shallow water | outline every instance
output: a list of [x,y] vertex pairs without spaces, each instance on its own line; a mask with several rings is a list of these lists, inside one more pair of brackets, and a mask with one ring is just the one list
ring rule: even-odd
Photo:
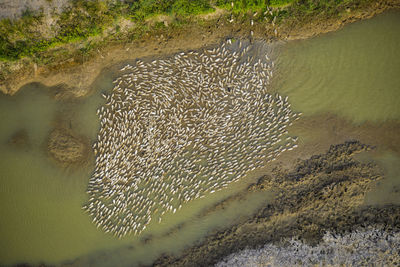
[[367,153],[364,155],[360,155],[359,158],[361,161],[369,163],[378,163],[381,167],[385,175],[385,178],[374,186],[371,191],[366,194],[365,200],[365,204],[369,205],[379,204],[377,205],[393,204],[400,205],[400,155],[391,151],[385,151],[375,155],[371,155]]
[[[164,252],[178,253],[187,245],[192,244],[213,229],[233,223],[242,216],[250,214],[260,205],[271,198],[270,194],[251,193],[245,200],[235,200],[224,210],[210,213],[200,218],[196,215],[212,204],[244,188],[261,174],[255,172],[243,180],[231,185],[225,190],[188,204],[175,214],[166,214],[161,224],[154,222],[138,237],[129,236],[120,240],[97,229],[80,207],[87,201],[86,187],[93,168],[93,162],[78,169],[61,169],[49,159],[45,151],[46,139],[56,120],[61,119],[67,121],[72,129],[80,134],[88,136],[93,143],[99,127],[96,109],[104,102],[99,93],[111,89],[114,69],[104,71],[93,85],[94,93],[88,98],[72,101],[55,101],[49,95],[46,88],[35,84],[27,86],[14,97],[0,96],[0,207],[0,264],[13,264],[23,262],[36,263],[41,262],[81,266],[122,266],[149,263]],[[276,88],[281,93],[288,95],[293,108],[306,116],[331,112],[359,124],[368,120],[377,123],[388,120],[398,120],[400,116],[400,44],[400,13],[391,12],[369,20],[350,25],[339,31],[308,40],[292,42],[283,46],[279,60]],[[384,192],[385,188],[399,184],[400,157],[394,152],[386,152],[376,158],[386,169],[390,186],[377,187],[377,192]],[[25,129],[29,138],[29,145],[16,148],[7,143],[10,138],[17,130]],[[308,140],[313,133],[302,132],[301,140]],[[379,196],[371,195],[368,201],[374,202]]]
[[[114,246],[119,242],[97,230],[80,208],[81,204],[86,198],[85,190],[91,170],[89,166],[76,170],[62,170],[49,160],[45,151],[46,139],[59,113],[80,103],[58,103],[52,99],[46,91],[38,85],[31,85],[23,89],[14,97],[0,96],[0,112],[1,116],[0,135],[0,148],[1,152],[0,171],[0,196],[1,200],[0,213],[0,233],[2,250],[0,254],[1,263],[32,262],[44,261],[53,263],[61,258],[68,258],[97,249]],[[15,132],[20,130],[26,130],[28,138],[28,144],[17,147],[11,145],[8,141]],[[71,117],[71,124],[85,123],[86,118],[83,112],[78,119]],[[96,129],[97,122],[93,120],[92,128]]]
[[[362,126],[368,123],[377,126],[383,123],[398,123],[400,119],[400,46],[400,11],[391,11],[368,20],[358,22],[347,26],[340,30],[307,40],[302,40],[289,43],[281,48],[278,63],[276,86],[278,92],[288,96],[294,110],[302,112],[304,117],[329,113],[350,121],[356,126]],[[366,196],[365,204],[376,204],[400,203],[400,196],[398,192],[400,187],[400,158],[399,151],[392,143],[395,137],[386,142],[387,146],[377,146],[378,151],[372,155],[366,155],[364,159],[378,163],[384,172],[385,178],[376,185]],[[314,135],[320,134],[319,128],[299,129],[300,140],[310,141],[319,138]],[[341,135],[342,129],[332,128],[332,135]],[[384,136],[378,136],[380,143],[385,143]],[[375,134],[371,132],[363,135]]]
[[295,41],[289,43],[283,47],[278,62],[280,76],[277,83],[277,87],[281,93],[288,95],[291,100],[293,108],[302,112],[306,115],[310,115],[327,112],[337,114],[358,123],[366,121],[380,122],[384,120],[400,119],[400,12],[390,12],[371,19],[349,25],[340,30],[307,40]]
[[[50,95],[50,89],[37,84],[26,86],[13,97],[0,96],[0,149],[1,153],[0,170],[0,231],[1,241],[0,264],[14,264],[23,262],[61,264],[79,257],[78,266],[94,264],[98,266],[110,266],[111,262],[118,262],[118,266],[137,264],[141,262],[149,263],[165,251],[176,253],[187,245],[202,237],[210,230],[233,222],[241,215],[248,215],[271,196],[267,194],[255,194],[244,201],[237,201],[227,209],[217,214],[212,212],[203,219],[196,216],[206,207],[242,189],[259,175],[249,175],[247,179],[231,185],[225,190],[201,200],[191,202],[175,214],[166,213],[161,224],[155,222],[151,223],[143,234],[135,237],[129,236],[120,240],[96,228],[87,214],[83,212],[82,207],[87,200],[86,188],[93,169],[93,161],[82,167],[62,169],[48,157],[45,151],[47,135],[56,126],[55,121],[64,120],[75,132],[89,137],[93,143],[100,125],[95,110],[104,102],[100,92],[109,90],[112,86],[113,70],[99,76],[92,87],[97,90],[90,97],[71,101],[56,101]],[[10,138],[19,130],[25,130],[29,139],[26,145],[15,146],[9,143]],[[102,257],[97,261],[100,255],[106,255],[107,260]],[[144,244],[142,239],[150,240]]]

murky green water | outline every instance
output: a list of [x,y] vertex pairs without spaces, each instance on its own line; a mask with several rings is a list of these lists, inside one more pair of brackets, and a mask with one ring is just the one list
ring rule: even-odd
[[[278,79],[276,79],[276,88],[278,92],[289,96],[293,109],[301,112],[306,116],[330,113],[348,120],[358,126],[368,123],[379,125],[384,122],[399,122],[400,114],[400,12],[394,11],[379,15],[375,18],[348,25],[339,31],[330,33],[310,39],[292,42],[282,47],[278,62]],[[400,170],[400,156],[391,140],[385,148],[377,147],[378,152],[367,156],[368,160],[378,163],[385,172],[385,179],[381,181],[366,195],[365,204],[376,204],[400,203]],[[300,129],[300,139],[307,141],[317,139],[318,128]],[[341,129],[334,129],[340,134]],[[375,138],[386,138],[381,135]]]
[[390,12],[371,19],[348,25],[339,31],[327,34],[308,40],[291,42],[283,48],[279,60],[280,77],[277,83],[280,92],[289,95],[294,109],[301,110],[306,116],[323,112],[329,112],[337,114],[358,123],[368,120],[378,122],[383,120],[400,119],[400,12]]
[[[278,62],[278,74],[279,78],[275,80],[278,92],[289,96],[294,110],[302,112],[305,116],[309,116],[330,113],[348,120],[358,126],[362,126],[366,123],[372,123],[376,126],[384,122],[389,123],[399,123],[400,117],[400,11],[391,11],[371,19],[348,25],[341,30],[310,39],[292,42],[282,47]],[[398,149],[392,142],[399,139],[395,137],[391,139],[385,147],[377,146],[377,152],[372,155],[367,155],[368,160],[378,163],[384,171],[386,177],[375,186],[366,196],[365,204],[377,204],[400,203],[400,170],[400,157]],[[307,141],[318,139],[315,135],[320,133],[318,124],[313,126],[317,128],[299,129],[300,139]],[[341,134],[341,129],[334,128],[336,134]],[[375,136],[380,139],[387,138],[383,136]]]
[[[110,266],[111,262],[118,262],[118,266],[128,265],[143,262],[149,263],[165,251],[176,253],[186,245],[199,239],[211,229],[232,223],[241,215],[248,215],[256,209],[260,203],[269,198],[269,194],[255,194],[243,201],[238,201],[228,208],[218,213],[212,212],[203,218],[197,218],[197,214],[209,205],[242,189],[259,175],[250,175],[248,179],[235,184],[219,194],[215,194],[201,200],[191,202],[175,214],[166,214],[161,224],[155,222],[149,225],[147,230],[137,237],[129,236],[122,240],[98,230],[81,208],[87,197],[86,191],[88,180],[93,169],[93,161],[83,167],[62,169],[49,159],[45,149],[49,133],[55,126],[55,120],[62,120],[77,133],[87,136],[94,142],[99,126],[96,110],[104,100],[99,93],[112,87],[112,71],[95,81],[96,93],[86,99],[70,101],[57,101],[50,97],[48,88],[36,84],[24,87],[17,95],[12,97],[0,96],[0,149],[1,153],[0,170],[0,247],[0,264],[14,264],[23,262],[36,263],[42,262],[56,264],[79,258],[77,266],[95,264],[95,266]],[[11,137],[20,130],[26,131],[28,137],[27,144],[16,146],[9,143]],[[99,260],[99,255],[107,255],[107,261],[103,257]],[[141,239],[148,239],[145,245]]]
[[[253,212],[260,204],[272,197],[267,194],[251,194],[244,200],[233,201],[229,207],[200,218],[196,216],[207,206],[243,188],[261,173],[254,173],[244,180],[230,186],[225,190],[204,199],[191,202],[174,215],[167,213],[161,224],[154,222],[138,237],[129,236],[120,240],[97,229],[81,208],[87,197],[85,191],[93,167],[92,163],[78,169],[61,169],[48,158],[45,151],[46,139],[56,120],[61,118],[67,121],[73,130],[88,137],[93,141],[99,127],[96,111],[103,101],[99,92],[111,88],[112,71],[105,71],[93,85],[96,92],[87,99],[61,102],[53,100],[46,90],[37,85],[29,85],[13,97],[0,96],[0,247],[0,264],[13,264],[22,262],[37,263],[41,262],[82,266],[122,266],[149,263],[164,252],[178,253],[181,249],[202,237],[210,230],[232,223],[240,217]],[[283,47],[279,58],[277,90],[288,95],[294,109],[308,115],[330,113],[338,114],[360,125],[367,120],[377,122],[400,119],[400,30],[400,14],[392,12],[361,22],[350,25],[339,31],[308,40],[289,43]],[[399,184],[400,157],[394,152],[378,155],[378,160],[385,166],[392,186]],[[19,130],[27,130],[30,145],[17,148],[7,143],[11,136]]]
[[[16,97],[0,97],[0,148],[1,152],[0,171],[0,194],[1,202],[0,209],[1,263],[30,262],[48,261],[54,262],[60,259],[74,257],[78,254],[90,252],[95,249],[118,245],[117,241],[99,231],[92,225],[89,219],[80,209],[81,204],[86,198],[85,189],[91,170],[90,166],[76,170],[62,170],[49,160],[45,152],[46,140],[58,113],[66,108],[70,109],[79,103],[58,103],[50,98],[45,90],[41,90],[34,85],[20,91]],[[28,138],[27,144],[16,147],[8,143],[10,138],[17,130],[26,130]],[[88,123],[84,120],[93,121],[88,127],[96,131],[97,122],[82,112],[79,120],[73,120],[73,123]]]

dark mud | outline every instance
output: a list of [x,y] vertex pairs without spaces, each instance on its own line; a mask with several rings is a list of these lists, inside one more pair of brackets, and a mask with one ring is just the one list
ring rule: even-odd
[[298,161],[294,168],[288,170],[276,167],[271,174],[262,176],[257,183],[250,186],[247,191],[274,191],[275,199],[263,207],[251,218],[244,222],[210,235],[195,246],[187,249],[178,257],[167,255],[160,257],[152,266],[211,266],[230,254],[246,248],[256,248],[270,242],[279,244],[283,238],[297,237],[310,244],[317,244],[325,232],[342,233],[353,231],[360,228],[379,227],[389,231],[395,231],[400,230],[400,206],[393,205],[379,206],[367,206],[363,204],[365,194],[372,188],[375,183],[383,178],[383,171],[379,166],[373,163],[363,163],[356,160],[352,155],[374,148],[356,141],[351,141],[336,145],[332,145],[327,153],[319,155],[315,155],[308,159]]

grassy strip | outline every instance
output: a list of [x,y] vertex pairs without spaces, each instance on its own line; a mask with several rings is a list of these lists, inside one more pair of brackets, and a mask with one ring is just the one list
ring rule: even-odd
[[[93,50],[96,46],[93,42],[87,41],[90,37],[100,36],[104,37],[105,29],[113,29],[115,34],[113,40],[130,40],[138,38],[151,29],[146,21],[157,15],[162,14],[174,17],[174,26],[190,23],[193,16],[214,11],[213,6],[229,10],[234,15],[238,16],[252,12],[259,12],[259,22],[267,16],[277,17],[276,24],[287,18],[304,20],[313,16],[328,16],[339,14],[344,8],[355,7],[378,0],[232,0],[132,0],[123,2],[107,0],[74,0],[69,7],[60,14],[55,16],[56,22],[50,30],[39,30],[45,26],[45,19],[43,15],[26,12],[20,19],[13,21],[6,19],[0,20],[0,61],[15,61],[24,57],[31,57],[34,61],[46,64],[51,59],[43,55],[43,53],[62,44],[75,43],[79,41],[84,41],[78,52],[85,54]],[[125,19],[133,22],[135,26],[129,30],[129,34],[123,36],[118,34],[120,29],[119,20]],[[275,7],[273,15],[266,13],[267,7]],[[155,30],[163,27],[162,23],[154,23]],[[232,8],[231,2],[235,3]]]
[[167,0],[143,0],[124,3],[117,1],[118,2],[95,0],[88,1],[84,0],[71,1],[72,5],[59,15],[58,14],[56,24],[53,28],[54,32],[51,36],[44,37],[36,28],[40,27],[43,23],[44,16],[40,14],[24,13],[21,19],[14,21],[7,19],[0,20],[0,60],[5,61],[12,61],[27,56],[37,57],[40,53],[58,45],[87,39],[88,37],[97,36],[104,32],[105,28],[113,26],[119,18],[126,18],[143,27],[147,18],[160,14],[168,14],[184,18],[190,16],[213,11],[214,10],[211,6],[209,0],[179,0],[175,1]]
[[[289,18],[299,21],[306,21],[316,16],[319,17],[330,17],[338,15],[348,9],[359,8],[372,2],[379,2],[379,0],[215,0],[216,6],[229,10],[235,15],[241,15],[250,12],[257,12],[263,14],[268,17],[268,8],[273,8],[274,11],[272,16],[277,18],[276,24],[280,23],[285,19]],[[232,4],[233,1],[233,8]]]
[[[216,0],[215,2],[216,6],[230,10],[235,14],[248,12],[249,11],[253,11],[266,10],[267,7],[282,7],[290,4],[296,1],[297,0],[232,0]],[[232,3],[234,4],[232,8]]]

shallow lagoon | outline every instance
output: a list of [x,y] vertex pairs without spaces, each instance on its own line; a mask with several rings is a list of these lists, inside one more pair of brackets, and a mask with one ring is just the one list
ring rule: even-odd
[[[142,235],[134,237],[130,236],[120,240],[97,229],[88,215],[83,212],[82,206],[87,200],[86,187],[93,168],[93,159],[87,165],[62,169],[54,161],[50,160],[45,150],[49,132],[56,124],[57,120],[67,121],[67,125],[79,133],[88,136],[93,142],[99,126],[96,114],[97,107],[104,101],[99,93],[111,87],[111,76],[103,76],[96,83],[97,91],[87,99],[57,101],[50,96],[49,89],[35,84],[22,89],[18,94],[12,97],[0,96],[1,130],[1,148],[2,154],[0,182],[1,204],[0,234],[2,241],[1,263],[10,264],[22,262],[37,263],[42,262],[56,264],[76,258],[86,254],[93,255],[95,259],[100,254],[122,247],[136,247],[122,256],[117,252],[119,262],[124,261],[128,263],[145,261],[149,263],[164,251],[177,252],[187,244],[195,241],[203,236],[211,229],[234,222],[238,215],[248,215],[270,196],[263,194],[256,194],[231,206],[218,214],[212,212],[204,218],[196,218],[197,214],[209,205],[242,189],[259,175],[251,175],[245,181],[234,184],[219,194],[211,196],[206,199],[194,201],[175,214],[166,214],[162,224],[152,223]],[[10,138],[21,129],[27,132],[27,144],[18,147],[9,143]],[[95,266],[111,264],[106,260],[100,259]],[[80,263],[93,260],[91,256],[80,259]],[[153,236],[164,236],[152,243]],[[148,240],[145,245],[143,240]]]
[[[86,188],[93,166],[91,161],[83,167],[63,169],[49,159],[45,151],[46,138],[58,119],[67,121],[71,128],[94,141],[99,125],[95,111],[103,101],[99,93],[111,89],[113,70],[106,70],[93,85],[93,93],[86,99],[55,101],[44,87],[36,84],[27,86],[14,97],[0,96],[0,149],[1,153],[0,170],[0,231],[1,241],[0,264],[11,264],[23,262],[36,263],[42,262],[55,264],[109,266],[118,262],[119,266],[150,262],[164,252],[178,253],[186,245],[192,244],[213,229],[234,222],[241,216],[248,215],[272,196],[256,193],[248,195],[246,199],[232,201],[230,206],[222,211],[210,213],[203,217],[195,216],[206,207],[244,188],[263,172],[254,173],[239,183],[233,184],[226,189],[205,199],[194,201],[175,214],[168,214],[161,224],[153,223],[138,237],[129,236],[120,240],[97,229],[80,207],[87,199]],[[288,95],[294,109],[304,113],[305,117],[328,113],[335,114],[361,126],[367,121],[377,124],[400,119],[400,35],[398,31],[400,24],[400,13],[391,12],[372,19],[350,25],[339,31],[308,40],[293,42],[283,46],[279,56],[275,87],[278,92]],[[390,186],[384,183],[376,188],[375,193],[366,199],[371,202],[381,199],[378,194],[400,183],[398,150],[391,151],[381,151],[374,156],[386,169]],[[17,148],[7,143],[11,136],[22,128],[28,133],[28,144]],[[314,139],[313,129],[302,129],[295,126],[292,133],[298,134],[304,147]]]

